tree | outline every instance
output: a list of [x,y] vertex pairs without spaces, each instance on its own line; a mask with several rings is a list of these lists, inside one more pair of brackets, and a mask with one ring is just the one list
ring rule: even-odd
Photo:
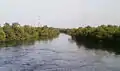
[[2,27],[0,27],[0,41],[4,41],[6,38],[5,32],[4,32]]

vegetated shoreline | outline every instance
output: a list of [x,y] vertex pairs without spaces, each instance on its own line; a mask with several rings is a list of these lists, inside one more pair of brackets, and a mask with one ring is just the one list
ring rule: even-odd
[[[116,53],[116,54],[120,54],[120,26],[112,25],[100,25],[102,26],[94,27],[88,26],[83,28],[83,27],[76,28],[70,29],[60,29],[60,32],[67,34],[71,36],[74,41],[75,39],[75,42],[79,45],[81,44],[87,46],[85,47],[92,49],[90,48],[95,49],[100,49],[107,50],[111,52],[112,51]],[[94,45],[96,46],[93,46]],[[93,47],[90,47],[91,46]]]
[[[96,27],[92,27],[88,26],[83,28],[83,27],[69,29],[65,29],[49,27],[45,26],[41,27],[34,27],[27,25],[22,26],[18,23],[12,23],[12,25],[8,24],[10,23],[5,23],[3,27],[0,27],[0,42],[1,46],[5,47],[21,45],[21,44],[25,43],[29,44],[29,43],[33,44],[35,42],[33,41],[40,40],[44,40],[48,39],[52,40],[54,38],[58,37],[60,33],[64,33],[71,36],[74,41],[75,39],[75,41],[78,45],[83,44],[88,48],[97,49],[109,50],[110,52],[113,51],[117,54],[120,54],[120,47],[119,49],[120,45],[119,43],[120,41],[120,26],[112,25],[103,25]],[[89,47],[93,44],[96,44],[95,47]],[[11,42],[13,43],[10,43]]]
[[82,27],[70,29],[61,29],[61,32],[63,32],[71,36],[77,40],[87,39],[91,40],[102,41],[114,41],[112,40],[116,41],[120,41],[120,26],[112,25],[103,25],[96,27],[92,27],[88,26],[83,28]]
[[8,24],[10,23],[5,23],[3,27],[0,27],[0,42],[11,41],[15,40],[16,41],[31,40],[36,40],[47,39],[51,39],[58,36],[60,33],[58,29],[51,27],[47,27],[47,25],[46,25],[42,27],[35,27],[27,25],[22,26],[18,23],[12,23],[12,25]]

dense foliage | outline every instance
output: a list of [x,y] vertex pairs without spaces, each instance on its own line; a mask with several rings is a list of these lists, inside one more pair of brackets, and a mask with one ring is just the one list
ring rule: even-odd
[[110,25],[103,25],[96,27],[92,27],[88,26],[83,28],[82,27],[70,29],[63,29],[60,31],[66,33],[70,35],[74,38],[79,39],[88,39],[101,41],[105,41],[109,40],[107,41],[114,40],[116,41],[120,40],[120,26]]
[[15,40],[23,40],[36,39],[51,38],[55,37],[59,35],[59,30],[58,30],[54,28],[45,26],[41,27],[34,27],[27,25],[22,26],[18,23],[12,23],[12,25],[8,24],[10,23],[5,23],[3,27],[0,27],[0,41],[4,41]]

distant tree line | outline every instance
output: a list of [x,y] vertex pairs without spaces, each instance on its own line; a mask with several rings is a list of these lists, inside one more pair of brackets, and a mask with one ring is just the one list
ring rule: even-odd
[[27,25],[22,26],[18,23],[12,23],[12,25],[8,24],[10,23],[5,23],[3,27],[0,27],[0,41],[4,41],[17,40],[23,40],[36,39],[51,38],[55,37],[59,35],[59,30],[54,28],[45,26],[41,27],[34,27]]

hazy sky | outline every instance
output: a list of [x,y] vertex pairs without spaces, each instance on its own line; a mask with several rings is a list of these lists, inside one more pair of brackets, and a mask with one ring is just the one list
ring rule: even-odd
[[84,25],[91,25],[93,26],[103,24],[120,24],[120,0],[0,0],[0,24],[3,24],[5,22],[10,22],[8,23],[14,22],[18,22],[23,25],[26,24],[31,24],[33,25],[37,23],[38,16],[41,16],[41,24],[56,27],[76,27]]

